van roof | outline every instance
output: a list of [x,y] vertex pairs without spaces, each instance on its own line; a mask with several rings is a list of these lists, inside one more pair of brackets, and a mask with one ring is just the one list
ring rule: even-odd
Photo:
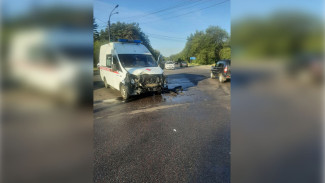
[[112,42],[108,44],[106,44],[112,46],[115,51],[119,54],[151,54],[149,50],[142,44],[138,43],[132,43],[116,42]]

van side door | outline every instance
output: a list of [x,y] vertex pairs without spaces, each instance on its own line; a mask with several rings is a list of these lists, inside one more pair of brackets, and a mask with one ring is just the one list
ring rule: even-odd
[[117,54],[113,54],[113,62],[116,66],[116,70],[114,72],[112,69],[112,74],[113,72],[112,77],[114,78],[113,81],[114,79],[113,83],[113,87],[119,90],[120,84],[122,82],[123,78],[123,72],[121,68],[120,64],[116,55]]
[[106,54],[106,61],[104,66],[101,66],[101,73],[104,79],[106,79],[107,84],[111,86],[113,85],[112,72],[111,73],[112,59],[112,55],[110,54]]

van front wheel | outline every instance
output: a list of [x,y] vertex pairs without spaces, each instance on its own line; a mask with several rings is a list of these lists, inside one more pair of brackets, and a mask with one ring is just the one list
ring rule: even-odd
[[122,84],[120,88],[120,91],[122,96],[124,100],[127,100],[129,97],[130,96],[128,92],[128,88],[124,85]]
[[210,78],[214,79],[215,77],[215,76],[211,71]]

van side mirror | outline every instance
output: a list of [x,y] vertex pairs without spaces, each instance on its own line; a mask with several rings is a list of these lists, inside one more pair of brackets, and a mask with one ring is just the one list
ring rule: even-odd
[[113,71],[117,71],[117,67],[116,64],[112,64],[112,67],[111,67]]

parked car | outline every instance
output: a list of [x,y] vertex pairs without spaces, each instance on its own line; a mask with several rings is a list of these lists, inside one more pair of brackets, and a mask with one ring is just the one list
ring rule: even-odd
[[230,68],[231,64],[231,60],[221,60],[216,62],[215,66],[212,66],[211,71],[211,78],[214,78],[218,77],[220,83],[222,83],[226,81],[231,79],[231,72]]
[[105,44],[100,47],[100,53],[99,57],[100,63],[100,74],[101,78],[104,83],[106,88],[111,87],[115,89],[120,91],[122,96],[125,100],[134,95],[138,95],[142,93],[149,92],[154,92],[161,93],[162,90],[167,87],[165,76],[163,71],[158,65],[156,61],[147,48],[142,44],[140,40],[135,40],[119,39],[118,42],[113,42]]
[[180,67],[188,67],[188,63],[184,61],[180,62]]
[[175,69],[175,64],[171,61],[167,61],[165,64],[165,69]]

